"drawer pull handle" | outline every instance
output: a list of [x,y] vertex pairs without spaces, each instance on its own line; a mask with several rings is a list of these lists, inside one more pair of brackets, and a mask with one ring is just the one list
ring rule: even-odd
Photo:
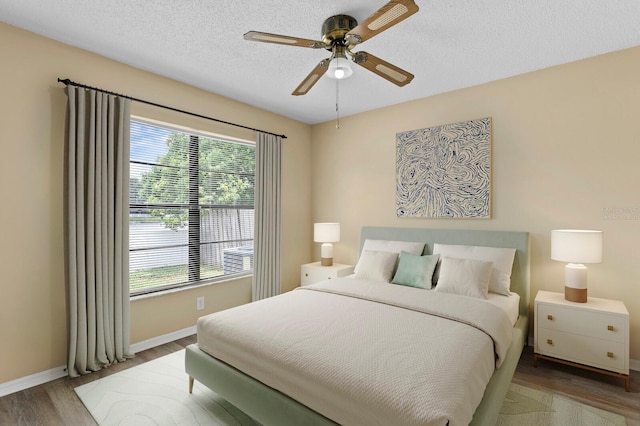
[[607,352],[607,357],[610,358],[614,358],[614,354],[611,352]]
[[552,345],[553,345],[553,343],[552,339],[547,339],[547,344]]
[[309,276],[308,273],[305,273],[305,277],[308,277]]
[[608,330],[609,331],[614,331],[614,326],[610,325],[609,324],[607,328]]
[[553,315],[547,315],[547,319],[551,321],[553,320]]

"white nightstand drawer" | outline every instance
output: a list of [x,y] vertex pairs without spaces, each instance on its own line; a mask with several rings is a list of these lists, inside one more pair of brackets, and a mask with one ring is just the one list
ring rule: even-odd
[[301,279],[303,285],[314,283],[328,279],[337,278],[335,271],[327,270],[321,270],[317,268],[311,268],[307,269],[303,269]]
[[546,355],[608,370],[627,374],[629,372],[625,368],[625,346],[624,342],[619,342],[609,341],[550,329],[538,328],[538,335],[536,352]]
[[588,336],[600,339],[620,342],[624,343],[628,334],[626,328],[626,318],[620,315],[568,308],[556,305],[541,304],[538,305],[538,327],[554,330],[570,332],[576,334]]
[[337,278],[346,276],[353,273],[354,266],[352,265],[337,264],[335,263],[331,266],[321,266],[320,262],[314,262],[316,263],[305,264],[301,266],[301,285],[303,286],[313,284],[324,280]]

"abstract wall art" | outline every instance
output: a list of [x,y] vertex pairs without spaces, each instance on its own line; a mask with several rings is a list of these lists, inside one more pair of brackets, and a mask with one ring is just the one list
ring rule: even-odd
[[491,174],[491,117],[397,133],[396,138],[396,212],[398,217],[457,218],[490,218],[491,190],[490,180]]

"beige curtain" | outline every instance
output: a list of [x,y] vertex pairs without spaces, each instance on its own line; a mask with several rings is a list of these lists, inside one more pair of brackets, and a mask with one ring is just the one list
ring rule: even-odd
[[255,211],[254,246],[254,270],[252,292],[252,297],[254,301],[280,294],[281,290],[281,266],[280,261],[281,247],[281,163],[282,137],[258,132],[256,142]]
[[66,139],[66,245],[69,330],[68,374],[72,377],[89,373],[132,356],[129,345],[128,214],[129,166],[130,100],[69,85],[67,89],[68,101]]

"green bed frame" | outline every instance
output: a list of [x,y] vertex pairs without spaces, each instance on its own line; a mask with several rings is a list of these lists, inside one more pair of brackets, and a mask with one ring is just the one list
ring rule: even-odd
[[[418,241],[426,243],[424,254],[431,254],[434,243],[516,248],[511,280],[511,291],[520,294],[520,315],[514,328],[513,339],[502,366],[495,371],[486,388],[481,402],[475,411],[471,425],[493,426],[497,421],[501,407],[509,388],[510,383],[528,336],[528,321],[530,281],[530,253],[529,234],[525,232],[507,231],[454,230],[440,229],[373,227],[363,227],[361,235],[360,250],[367,239],[406,241]],[[271,425],[283,426],[290,425],[335,425],[336,423],[278,391],[203,352],[195,344],[186,347],[185,370],[189,377],[191,390],[194,379],[208,387],[250,416],[266,426]]]

